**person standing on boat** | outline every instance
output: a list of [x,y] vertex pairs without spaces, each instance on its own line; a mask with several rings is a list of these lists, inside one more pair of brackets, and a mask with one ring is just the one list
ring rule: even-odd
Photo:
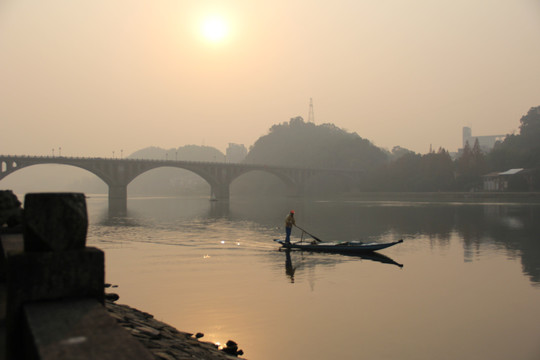
[[292,226],[295,225],[294,210],[291,210],[289,214],[287,216],[285,220],[285,224],[286,236],[285,241],[286,243],[290,243],[290,237],[292,230]]

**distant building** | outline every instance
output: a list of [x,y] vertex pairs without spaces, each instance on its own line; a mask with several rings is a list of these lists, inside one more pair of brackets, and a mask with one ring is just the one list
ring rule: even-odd
[[246,157],[248,152],[246,148],[243,144],[239,144],[229,143],[229,145],[227,149],[226,150],[226,161],[230,163],[239,163],[243,161]]
[[470,127],[463,127],[462,136],[463,134],[462,145],[464,149],[467,143],[468,143],[471,148],[473,147],[477,139],[479,143],[481,150],[486,153],[493,149],[497,141],[502,141],[506,135],[500,135],[478,136],[472,136],[472,131]]
[[516,168],[501,172],[495,172],[487,174],[483,176],[483,191],[536,191],[540,190],[540,168],[526,169],[520,168]]
[[523,171],[523,168],[518,168],[516,169],[511,169],[504,172],[495,172],[487,174],[483,176],[483,191],[507,191],[509,187],[509,181],[512,176],[517,174]]

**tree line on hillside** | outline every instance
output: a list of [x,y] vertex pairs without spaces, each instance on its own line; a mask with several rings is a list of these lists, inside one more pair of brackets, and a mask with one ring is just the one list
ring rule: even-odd
[[[520,120],[520,133],[509,135],[503,141],[496,144],[493,150],[488,153],[483,152],[477,140],[472,144],[467,144],[456,159],[452,159],[448,151],[442,148],[437,151],[421,155],[397,146],[390,152],[379,148],[355,133],[350,133],[331,124],[316,125],[312,123],[305,123],[301,117],[293,118],[289,121],[271,127],[268,134],[258,139],[250,150],[245,162],[252,163],[260,163],[285,166],[363,170],[365,175],[362,182],[355,185],[358,191],[399,191],[403,192],[442,191],[467,191],[482,189],[482,176],[491,172],[498,172],[514,168],[540,169],[540,106],[531,108]],[[540,190],[538,175],[535,183],[526,185],[523,181],[513,183],[510,190]],[[341,188],[342,184],[327,179],[321,182],[323,188]]]
[[316,125],[312,123],[307,123],[300,117],[295,117],[286,122],[271,127],[268,134],[259,138],[251,148],[245,160],[246,163],[253,163],[286,166],[315,168],[372,169],[386,161],[386,154],[380,149],[367,140],[362,138],[355,133],[350,133],[331,124]]
[[[300,117],[295,117],[286,122],[272,126],[267,134],[259,138],[250,149],[245,161],[246,163],[321,169],[361,169],[367,171],[372,171],[388,160],[385,152],[357,134],[348,132],[332,124],[326,124],[316,125],[305,121]],[[269,195],[290,193],[281,180],[266,173],[261,172],[247,174],[234,181],[231,189],[233,194],[256,195]],[[320,177],[310,179],[308,188],[304,189],[306,194],[316,194],[321,195],[339,193],[346,187],[344,180],[338,177]]]
[[540,106],[531,108],[520,120],[520,133],[507,135],[503,141],[496,143],[493,149],[487,153],[482,151],[477,139],[473,144],[466,144],[457,158],[453,161],[446,149],[441,149],[437,152],[420,155],[412,153],[403,156],[394,161],[388,163],[372,175],[370,184],[373,189],[391,191],[469,191],[482,189],[484,175],[494,172],[501,172],[514,168],[531,169],[533,183],[527,183],[519,176],[511,178],[509,189],[515,191],[540,190]]

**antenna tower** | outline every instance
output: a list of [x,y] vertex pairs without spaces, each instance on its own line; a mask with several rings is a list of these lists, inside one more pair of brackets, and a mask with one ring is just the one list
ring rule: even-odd
[[310,100],[309,107],[308,122],[314,123],[314,119],[313,102],[311,97]]

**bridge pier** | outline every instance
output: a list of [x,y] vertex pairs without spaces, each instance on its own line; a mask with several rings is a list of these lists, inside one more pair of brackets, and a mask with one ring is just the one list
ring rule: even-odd
[[217,185],[211,185],[211,199],[216,200],[229,200],[230,196],[229,184],[219,184]]
[[125,215],[127,212],[127,185],[109,185],[109,214],[114,215]]

